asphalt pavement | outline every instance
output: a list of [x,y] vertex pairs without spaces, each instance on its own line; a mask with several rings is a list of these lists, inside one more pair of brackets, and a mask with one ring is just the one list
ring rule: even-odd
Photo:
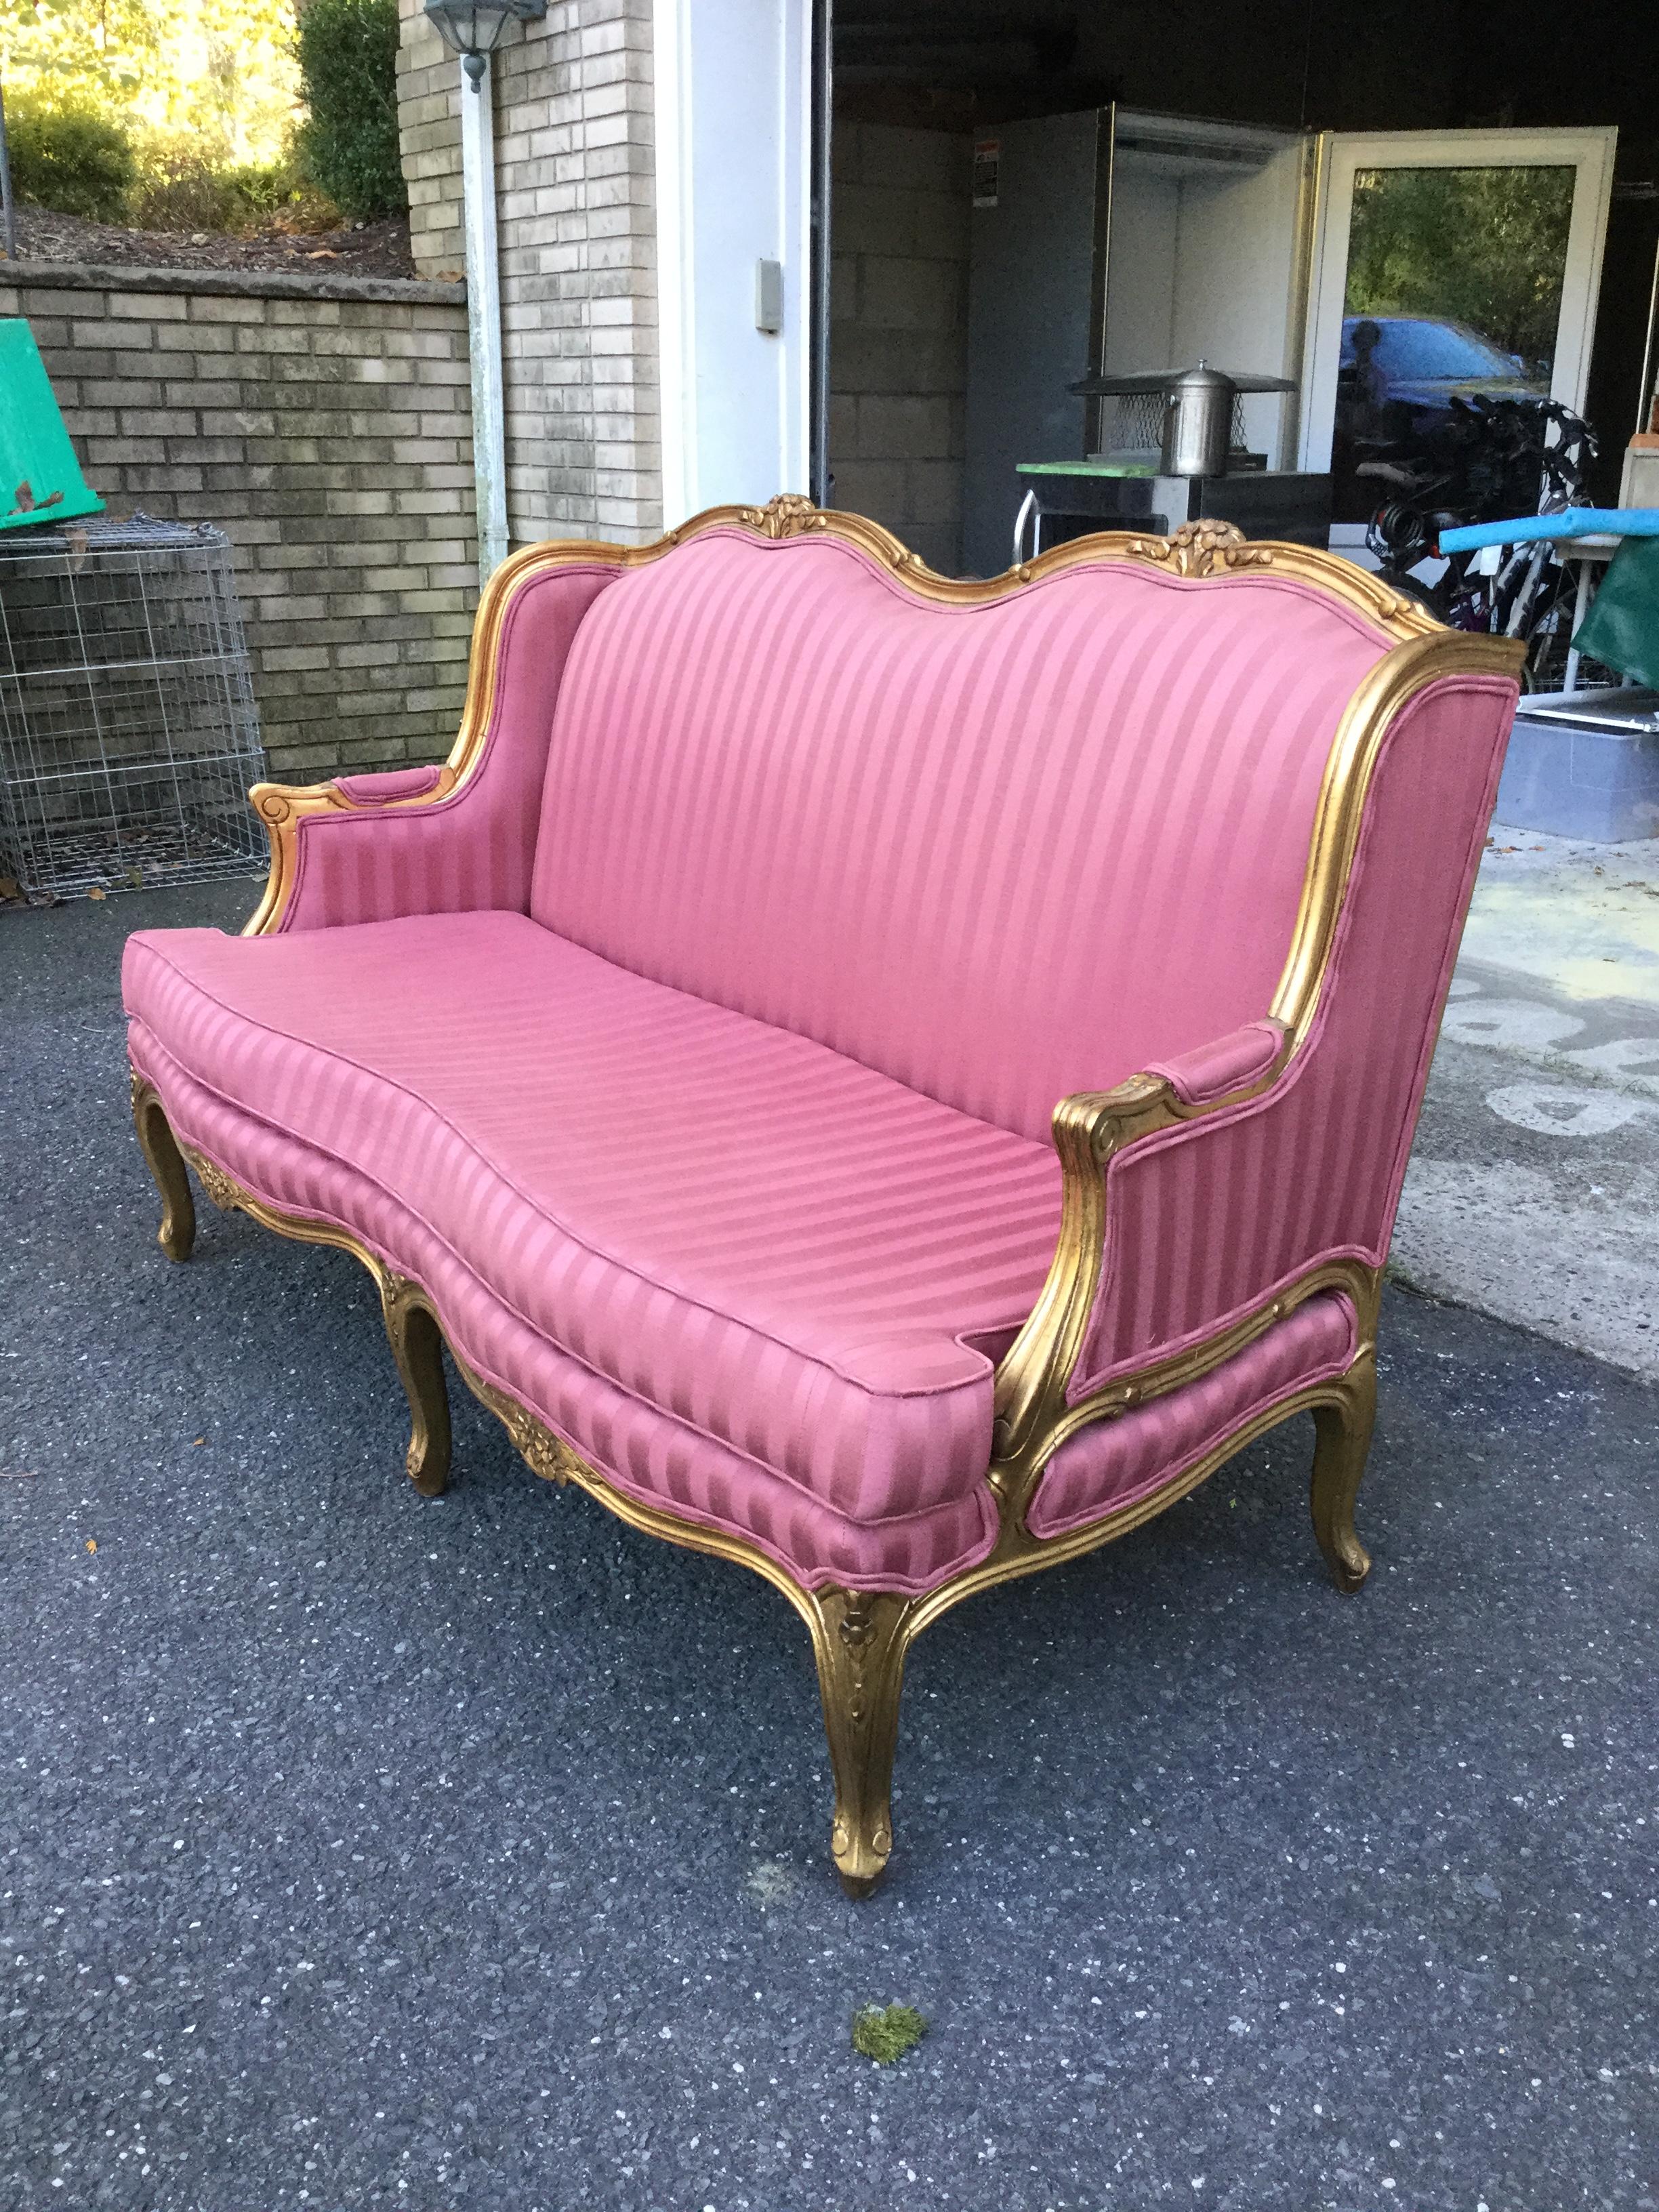
[[[1307,1425],[1281,1429],[1167,1515],[1100,1554],[962,1607],[921,1640],[908,1672],[889,1883],[861,1907],[842,1898],[827,1856],[827,1777],[805,1634],[758,1579],[637,1535],[522,1468],[497,1425],[457,1391],[455,1486],[425,1502],[402,1476],[403,1407],[368,1278],[344,1255],[289,1244],[203,1206],[197,1259],[173,1268],[155,1247],[155,1202],[128,1124],[114,973],[120,938],[139,922],[240,915],[240,884],[0,915],[7,1294],[0,1357],[0,2204],[185,2212],[487,2208],[489,2212],[1042,2212],[1181,2205],[1229,2212],[1656,2212],[1658,2203],[1659,1706],[1650,1656],[1659,1587],[1658,1397],[1644,1380],[1492,1319],[1396,1289],[1385,1304],[1381,1419],[1359,1518],[1377,1567],[1351,1601],[1326,1583],[1306,1519]],[[854,2008],[892,2000],[920,2008],[930,2033],[890,2070],[849,2048]]]

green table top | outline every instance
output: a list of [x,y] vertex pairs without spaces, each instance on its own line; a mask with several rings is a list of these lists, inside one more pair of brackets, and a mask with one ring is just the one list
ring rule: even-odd
[[1016,465],[1018,473],[1027,475],[1115,478],[1153,478],[1160,473],[1157,462],[1133,462],[1078,460],[1063,462],[1024,463]]

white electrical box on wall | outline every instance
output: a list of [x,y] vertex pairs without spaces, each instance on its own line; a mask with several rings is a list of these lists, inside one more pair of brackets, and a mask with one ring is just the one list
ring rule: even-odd
[[784,321],[784,286],[782,264],[780,261],[763,258],[757,263],[755,323],[757,330],[767,335],[777,335],[782,331]]

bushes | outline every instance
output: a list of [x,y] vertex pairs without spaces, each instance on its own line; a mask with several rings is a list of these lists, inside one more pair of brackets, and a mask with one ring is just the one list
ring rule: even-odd
[[250,209],[235,190],[232,173],[189,142],[155,140],[145,145],[128,203],[128,221],[142,229],[180,232],[232,232],[246,227]]
[[240,234],[264,228],[326,231],[338,226],[340,210],[317,193],[301,175],[291,156],[269,163],[227,166],[191,143],[156,137],[140,147],[137,176],[127,200],[127,220],[142,228],[191,233],[203,231]]
[[349,216],[368,217],[403,210],[407,202],[398,151],[396,80],[398,28],[397,0],[310,0],[299,18],[298,57],[310,118],[301,127],[297,149],[307,173],[322,191]]
[[121,221],[137,167],[131,143],[119,125],[90,106],[49,107],[26,100],[8,104],[7,134],[13,187],[18,200],[93,220],[113,222]]
[[131,136],[110,117],[90,106],[46,106],[14,97],[6,109],[13,185],[19,202],[89,219],[160,231],[246,234],[262,228],[326,231],[338,226],[341,210],[316,190],[291,153],[270,163],[231,165],[195,140],[138,128]]
[[366,218],[403,210],[408,204],[399,161],[396,87],[398,0],[307,0],[298,17],[297,55],[310,117],[298,129],[290,156],[265,165],[226,166],[229,143],[220,134],[147,131],[134,118],[132,131],[85,94],[74,105],[60,88],[53,103],[25,95],[9,103],[8,121],[14,187],[20,200],[82,217],[163,230],[244,231],[265,224],[327,228],[345,216]]
[[8,104],[7,124],[14,187],[19,201],[85,218],[160,231],[246,234],[261,228],[328,230],[338,225],[341,210],[316,191],[290,155],[267,164],[229,165],[195,141],[142,130],[131,137],[117,123],[91,107],[41,107],[25,100]]

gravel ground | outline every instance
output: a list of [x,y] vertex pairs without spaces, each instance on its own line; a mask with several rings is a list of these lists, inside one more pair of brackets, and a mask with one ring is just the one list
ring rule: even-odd
[[89,221],[52,210],[20,207],[16,212],[19,259],[182,269],[249,269],[408,278],[415,276],[407,216],[393,216],[313,235],[273,230],[244,238],[223,234],[145,231]]
[[[196,1261],[171,1268],[154,1247],[155,1204],[127,1123],[113,963],[127,927],[240,915],[245,885],[0,915],[10,1328],[0,1343],[4,1817],[0,1826],[0,2204],[198,2212],[404,2206],[415,2212],[782,2212],[1201,2207],[1236,2212],[1540,2212],[1659,2206],[1654,1977],[1659,1758],[1650,1647],[1659,1580],[1656,1397],[1648,1386],[1488,1320],[1396,1293],[1387,1313],[1382,1413],[1361,1522],[1379,1564],[1357,1601],[1328,1589],[1305,1522],[1306,1432],[1281,1431],[1168,1515],[1105,1553],[962,1607],[921,1640],[909,1672],[890,1883],[863,1907],[842,1899],[827,1858],[827,1780],[805,1636],[781,1600],[738,1570],[652,1543],[522,1469],[496,1425],[457,1393],[457,1486],[423,1503],[401,1477],[402,1407],[368,1279],[344,1255],[287,1244],[204,1207]],[[888,2071],[848,2049],[854,2006],[893,1998],[929,2016],[927,2039]]]

